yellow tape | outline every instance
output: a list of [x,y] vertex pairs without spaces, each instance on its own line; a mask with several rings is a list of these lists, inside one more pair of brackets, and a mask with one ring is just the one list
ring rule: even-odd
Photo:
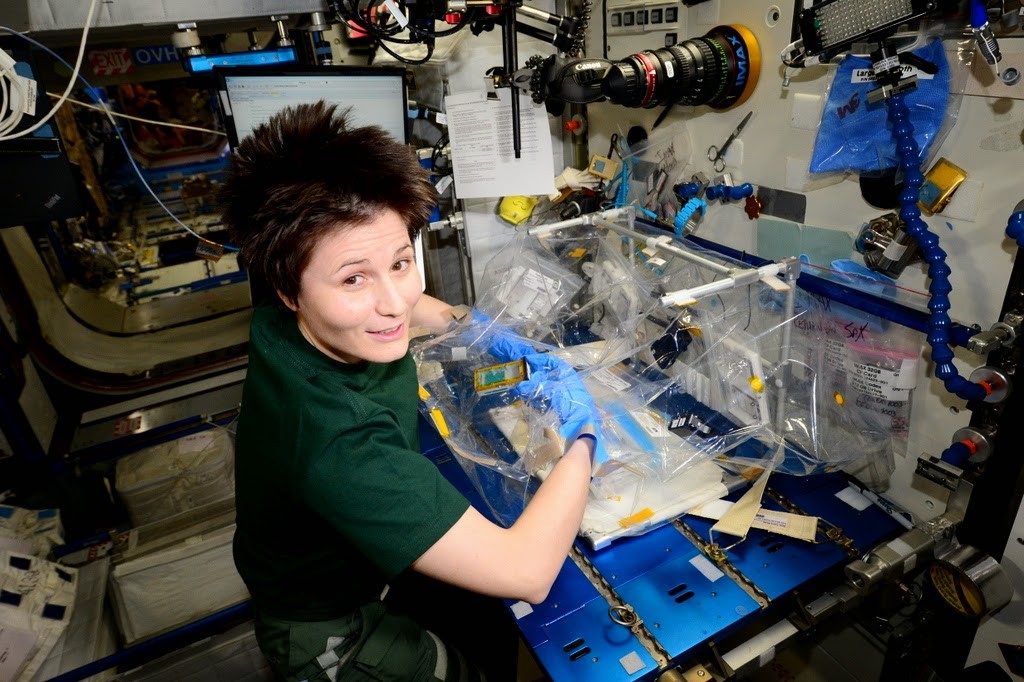
[[649,508],[644,508],[644,509],[628,517],[619,520],[619,525],[624,528],[639,524],[649,519],[654,516],[654,512]]
[[421,384],[418,388],[419,400],[425,401],[430,398],[430,394]]
[[450,431],[442,413],[439,408],[433,408],[430,412],[434,424],[440,435],[444,438],[448,438],[450,435]]

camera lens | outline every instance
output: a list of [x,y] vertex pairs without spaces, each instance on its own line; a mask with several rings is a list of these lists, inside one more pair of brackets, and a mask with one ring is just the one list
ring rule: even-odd
[[714,108],[724,109],[746,100],[757,81],[760,55],[756,40],[750,30],[737,26],[718,26],[702,37],[687,40],[675,46],[636,53],[612,64],[604,85],[604,95],[613,102],[628,107],[651,107],[672,103],[694,106],[706,104]]

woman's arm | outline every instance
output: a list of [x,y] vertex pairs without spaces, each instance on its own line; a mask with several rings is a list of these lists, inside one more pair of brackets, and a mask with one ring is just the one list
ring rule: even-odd
[[457,319],[457,308],[431,296],[423,294],[413,309],[411,319],[411,327],[423,327],[433,331],[442,331],[446,329],[453,319]]
[[432,546],[411,565],[420,573],[478,593],[539,603],[545,599],[562,566],[581,523],[589,488],[594,440],[585,437],[576,439],[555,466],[514,525],[508,530],[490,522],[472,507]]

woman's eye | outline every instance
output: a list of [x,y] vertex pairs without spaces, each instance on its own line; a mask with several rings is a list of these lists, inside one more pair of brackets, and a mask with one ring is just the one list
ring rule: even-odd
[[401,271],[405,270],[409,268],[411,264],[411,259],[404,259],[399,261],[394,264],[392,269],[395,271]]
[[364,278],[360,275],[353,275],[343,280],[343,285],[348,286],[356,286],[362,283]]

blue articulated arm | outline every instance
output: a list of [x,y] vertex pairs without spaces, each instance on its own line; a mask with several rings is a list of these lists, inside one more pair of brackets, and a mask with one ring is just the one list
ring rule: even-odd
[[938,236],[928,230],[927,224],[921,219],[918,204],[924,177],[920,169],[920,149],[913,135],[914,131],[910,119],[910,111],[902,94],[895,94],[886,100],[889,120],[896,140],[896,150],[904,176],[904,188],[900,195],[900,217],[906,225],[908,234],[915,238],[928,265],[930,300],[928,306],[930,311],[928,340],[932,349],[932,356],[936,364],[935,375],[943,381],[947,390],[965,400],[983,400],[990,392],[990,387],[964,379],[952,363],[954,355],[949,345],[951,319],[948,313],[950,306],[949,294],[952,288],[948,278],[951,270],[945,262],[946,254],[939,246]]
[[1018,248],[1024,248],[1024,210],[1017,210],[1009,217],[1006,231],[1006,235],[1010,238],[1016,241]]
[[676,236],[681,236],[688,222],[697,211],[703,216],[707,207],[706,202],[696,197],[691,197],[680,209],[676,215],[673,224]]
[[745,183],[737,186],[721,185],[710,185],[705,191],[705,196],[710,202],[719,199],[725,199],[730,201],[734,201],[751,196],[754,192],[753,186],[749,183]]
[[963,441],[954,443],[944,450],[941,455],[941,460],[958,467],[963,468],[969,458],[973,453],[971,447],[968,445],[969,441]]

